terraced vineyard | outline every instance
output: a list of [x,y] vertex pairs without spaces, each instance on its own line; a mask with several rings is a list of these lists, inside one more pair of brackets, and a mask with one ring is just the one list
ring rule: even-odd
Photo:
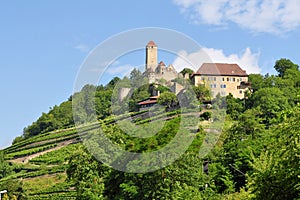
[[[70,128],[66,129],[53,131],[30,138],[17,143],[3,150],[6,156],[5,159],[11,163],[17,171],[15,173],[0,180],[0,183],[9,180],[23,180],[25,191],[29,199],[75,199],[76,193],[72,182],[66,182],[67,174],[66,176],[67,161],[72,152],[78,148],[78,146],[83,145],[80,142],[80,138],[75,128]],[[85,134],[87,131],[95,129],[95,128],[98,123],[94,123],[80,127],[81,134]]]
[[10,175],[0,180],[0,183],[9,180],[22,180],[24,185],[25,192],[29,200],[30,199],[76,199],[76,193],[74,185],[71,181],[66,181],[67,177],[66,173],[68,157],[81,145],[81,140],[78,131],[83,135],[94,129],[98,128],[100,124],[108,125],[116,123],[117,121],[128,120],[128,119],[137,124],[142,124],[163,119],[167,120],[177,116],[181,113],[178,111],[166,112],[156,111],[149,115],[149,113],[145,111],[139,112],[107,117],[105,120],[75,128],[62,129],[38,135],[14,144],[11,146],[3,150],[6,156],[5,159],[11,163],[17,169],[16,173]]
[[12,163],[18,170],[17,172],[1,180],[2,181],[13,179],[19,179],[23,180],[24,188],[29,199],[75,199],[75,192],[72,183],[65,182],[66,178],[65,172],[67,168],[66,161],[71,152],[79,146],[79,137],[75,128],[68,129],[50,132],[33,137],[15,144],[5,149],[6,159]]

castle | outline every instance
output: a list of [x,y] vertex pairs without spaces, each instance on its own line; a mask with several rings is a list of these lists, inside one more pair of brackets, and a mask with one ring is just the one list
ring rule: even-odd
[[161,60],[158,64],[157,49],[158,51],[157,46],[154,42],[155,41],[149,41],[146,47],[146,62],[144,76],[148,78],[150,84],[151,83],[159,83],[163,78],[169,85],[172,80],[173,80],[178,77],[178,74],[174,67],[171,64],[166,67],[165,63]]
[[[248,74],[240,66],[236,64],[220,63],[203,63],[198,70],[191,75],[192,76],[187,76],[177,72],[174,67],[170,63],[167,67],[162,60],[158,64],[158,58],[157,54],[158,50],[157,46],[154,41],[149,41],[146,47],[146,56],[145,71],[142,76],[146,77],[149,83],[158,84],[162,84],[170,87],[171,91],[177,94],[185,88],[178,83],[173,80],[179,77],[192,80],[190,81],[194,86],[203,85],[210,89],[213,98],[219,94],[222,96],[226,96],[232,93],[233,97],[242,99],[245,98],[245,92],[251,89],[251,83],[248,82]],[[121,88],[119,98],[121,101],[129,92],[130,88]],[[160,95],[158,94],[152,94],[155,95]]]

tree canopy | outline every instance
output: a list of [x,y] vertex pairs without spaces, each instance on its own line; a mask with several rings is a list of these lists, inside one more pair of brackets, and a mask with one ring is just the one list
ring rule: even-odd
[[293,63],[291,60],[284,58],[277,60],[274,67],[280,77],[284,77],[286,70],[291,69],[298,70],[299,66],[298,65]]

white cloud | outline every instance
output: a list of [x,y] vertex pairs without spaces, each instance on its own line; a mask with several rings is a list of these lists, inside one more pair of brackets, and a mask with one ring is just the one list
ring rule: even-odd
[[88,45],[81,43],[77,45],[73,48],[80,50],[81,52],[85,52],[85,53],[90,51],[90,47]]
[[125,65],[118,66],[114,66],[112,65],[107,68],[106,72],[112,75],[123,75],[121,76],[128,75],[134,68],[133,66],[129,64],[125,64]]
[[179,6],[182,12],[188,15],[194,23],[200,23],[219,26],[225,26],[230,22],[235,23],[241,27],[248,29],[255,32],[263,32],[279,34],[294,30],[300,26],[300,0],[215,0],[211,1],[205,0],[173,0],[175,4]]
[[223,51],[224,50],[219,49],[207,48],[202,48],[200,51],[192,53],[189,54],[184,51],[179,52],[179,57],[178,57],[174,60],[173,65],[176,69],[177,71],[181,71],[183,68],[187,67],[193,69],[195,72],[204,62],[225,63],[235,63],[237,64],[249,74],[252,73],[260,73],[261,71],[260,67],[258,65],[259,53],[252,53],[250,49],[251,48],[247,48],[238,54],[225,55]]

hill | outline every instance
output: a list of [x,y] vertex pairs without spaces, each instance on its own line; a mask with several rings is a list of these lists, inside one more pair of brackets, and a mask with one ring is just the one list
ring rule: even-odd
[[[31,125],[21,138],[14,141],[13,145],[0,152],[0,190],[8,189],[10,198],[27,199],[168,199],[298,199],[300,195],[300,172],[299,168],[300,144],[300,73],[297,64],[286,65],[286,60],[279,60],[274,67],[279,70],[279,75],[265,76],[257,74],[249,75],[253,91],[243,99],[237,99],[230,95],[224,97],[218,96],[212,101],[212,105],[200,110],[199,104],[191,104],[194,108],[180,109],[174,98],[168,95],[158,100],[161,106],[153,107],[149,110],[137,111],[134,106],[139,100],[149,98],[149,84],[134,91],[130,100],[133,112],[114,114],[106,111],[113,95],[112,90],[113,82],[106,86],[85,86],[78,96],[85,99],[83,109],[89,109],[89,97],[95,97],[95,93],[90,94],[89,91],[96,91],[96,97],[102,100],[98,102],[97,121],[90,123],[83,123],[75,129],[67,120],[60,124],[55,122],[61,116],[50,111],[41,119]],[[103,141],[96,139],[101,134],[107,137],[111,142],[127,152],[138,153],[129,155],[121,153],[108,157],[115,151],[108,146],[103,145]],[[167,147],[177,137],[168,156],[159,158],[147,157],[148,154]],[[191,142],[185,151],[179,153],[180,145],[187,143],[191,137]],[[76,117],[80,120],[88,117],[83,110]],[[88,150],[100,149],[92,155]],[[156,135],[146,135],[157,129]],[[204,88],[192,88],[197,92]],[[201,92],[199,92],[196,98],[201,99]],[[175,159],[168,163],[167,157]],[[141,130],[132,125],[141,125]],[[136,160],[137,155],[143,159]],[[68,100],[74,101],[74,96]],[[113,167],[119,167],[122,172]],[[227,116],[221,115],[226,111]],[[167,90],[161,93],[167,94]],[[41,132],[32,131],[37,129]]]
[[[0,180],[0,186],[4,187],[12,181],[13,189],[18,186],[19,179],[23,183],[19,185],[21,188],[20,192],[28,199],[76,199],[75,183],[71,181],[67,181],[67,176],[66,171],[68,168],[68,162],[74,152],[82,147],[81,138],[82,137],[92,131],[97,130],[99,123],[86,124],[79,127],[80,137],[78,133],[78,128],[72,128],[62,129],[41,134],[23,140],[15,143],[11,146],[3,150],[6,162],[10,163],[10,167],[13,172]],[[163,112],[158,110],[155,115],[149,116],[147,111],[137,112],[125,115],[116,116],[112,116],[99,121],[101,123],[106,126],[114,125],[118,121],[127,120],[129,116],[137,124],[143,124],[150,121],[171,120],[179,117],[179,111]],[[18,190],[19,188],[16,188],[15,195],[18,194]]]

